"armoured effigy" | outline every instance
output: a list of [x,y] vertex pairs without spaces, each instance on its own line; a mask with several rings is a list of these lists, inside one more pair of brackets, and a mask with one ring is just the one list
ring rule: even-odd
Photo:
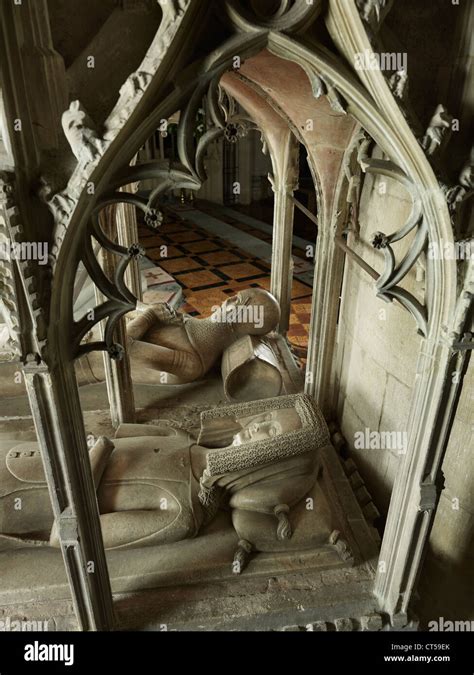
[[[329,443],[329,434],[322,414],[309,397],[299,394],[225,406],[202,412],[198,438],[182,430],[167,426],[137,425],[121,425],[113,442],[105,437],[99,438],[89,453],[95,483],[105,549],[109,550],[176,542],[199,534],[201,527],[213,519],[219,509],[230,509],[233,526],[240,538],[234,562],[239,572],[251,551],[284,551],[293,533],[292,510],[309,492],[317,479],[319,467],[318,449]],[[37,443],[2,442],[0,448],[0,529],[2,546],[26,544],[60,545],[52,512]]]
[[[278,301],[269,292],[259,288],[249,288],[241,291],[230,297],[207,318],[198,318],[177,311],[164,302],[151,305],[140,303],[132,319],[127,326],[128,348],[134,382],[144,384],[178,384],[194,382],[205,377],[224,355],[232,354],[248,362],[247,350],[239,350],[246,338],[252,338],[252,359],[255,372],[251,374],[254,379],[260,379],[262,371],[268,376],[269,390],[275,396],[282,390],[274,371],[279,368],[275,358],[271,353],[271,349],[260,341],[260,336],[265,336],[276,328],[280,317]],[[91,353],[78,362],[79,384],[93,383],[105,379],[103,361],[100,354]],[[222,365],[229,360],[227,355]]]

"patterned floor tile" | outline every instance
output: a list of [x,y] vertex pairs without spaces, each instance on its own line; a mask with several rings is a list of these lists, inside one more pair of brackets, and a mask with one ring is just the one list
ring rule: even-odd
[[178,222],[174,223],[166,223],[161,227],[160,232],[165,235],[170,234],[180,233],[185,231],[189,231],[191,229],[189,225],[184,222]]
[[166,259],[170,259],[178,257],[182,257],[184,255],[183,251],[176,247],[164,244],[164,250],[160,247],[148,247],[146,240],[141,242],[146,248],[147,256],[156,261],[160,261]]
[[308,335],[307,333],[300,335],[296,335],[288,333],[288,338],[291,343],[296,345],[299,347],[307,348],[308,342]]
[[[178,232],[172,236],[173,242],[179,242],[177,243],[186,242],[194,242],[202,240],[203,238],[201,233],[193,231],[185,231],[181,232]],[[171,236],[170,232],[168,236]],[[165,234],[163,232],[163,237]]]
[[241,258],[237,255],[230,251],[225,250],[223,251],[218,251],[210,253],[204,254],[200,256],[205,262],[214,266],[220,265],[233,262],[240,262]]
[[251,277],[265,276],[267,272],[252,264],[246,263],[240,263],[233,265],[226,265],[223,269],[228,276],[233,279],[238,280],[245,279]]
[[295,279],[292,286],[292,298],[295,299],[305,297],[308,295],[308,290],[312,290],[309,286]]
[[187,273],[175,274],[176,281],[177,281],[184,287],[191,289],[202,289],[202,287],[216,285],[214,284],[226,285],[222,278],[208,270],[203,270]]
[[216,243],[212,241],[202,240],[204,241],[198,241],[194,243],[187,243],[185,248],[189,251],[193,253],[204,253],[216,251],[223,248]]
[[[251,287],[259,287],[270,291],[270,265],[265,261],[252,257],[250,253],[242,251],[231,243],[212,236],[188,222],[177,222],[168,222],[159,233],[150,235],[149,230],[140,231],[141,244],[146,248],[147,256],[158,264],[181,285],[185,301],[180,310],[194,316],[206,317],[210,315],[213,307],[220,304],[230,296],[241,290]],[[295,279],[292,288],[292,303],[288,339],[295,347],[300,363],[304,364],[304,357],[308,342],[308,335],[311,311],[311,298],[312,290],[309,285]],[[255,236],[267,240],[272,237],[247,225],[240,224],[236,220],[232,225]],[[162,246],[166,246],[166,257],[163,257]],[[214,217],[220,217],[217,211]]]
[[178,272],[187,272],[202,268],[202,265],[198,262],[194,261],[191,257],[185,256],[184,257],[176,258],[168,260],[162,260],[159,265],[168,272],[172,274]]

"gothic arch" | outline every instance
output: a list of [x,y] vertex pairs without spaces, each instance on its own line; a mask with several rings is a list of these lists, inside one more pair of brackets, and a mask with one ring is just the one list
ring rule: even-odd
[[[130,200],[151,217],[156,204],[114,193],[115,188],[156,171],[164,187],[185,185],[195,189],[202,180],[202,167],[192,150],[187,127],[201,96],[227,71],[233,68],[236,55],[243,61],[266,48],[276,56],[298,64],[306,72],[315,98],[326,96],[334,111],[352,116],[384,152],[390,161],[377,166],[362,153],[360,157],[363,169],[390,172],[411,184],[427,236],[430,242],[454,241],[447,205],[432,168],[402,114],[381,73],[364,72],[361,83],[342,61],[315,43],[308,44],[300,35],[318,16],[321,4],[297,0],[271,19],[258,19],[235,0],[224,3],[233,33],[222,45],[212,46],[206,57],[190,64],[184,45],[199,43],[198,18],[204,16],[206,3],[201,0],[176,0],[168,6],[158,38],[165,38],[158,61],[151,67],[146,57],[145,78],[136,73],[131,84],[139,89],[139,97],[124,91],[106,126],[105,144],[86,163],[80,160],[66,190],[48,200],[56,218],[56,252],[48,334],[40,366],[31,372],[31,390],[36,392],[36,407],[43,396],[52,407],[39,411],[41,436],[47,441],[50,485],[56,515],[63,517],[65,532],[70,517],[80,533],[62,548],[70,559],[70,577],[83,625],[107,626],[111,620],[110,591],[81,416],[73,362],[80,353],[79,342],[87,325],[74,325],[72,310],[73,287],[77,264],[87,253],[85,245],[92,213],[105,204]],[[466,309],[459,305],[456,323],[456,262],[435,260],[428,272],[429,291],[425,329],[409,426],[410,445],[397,478],[381,554],[384,567],[378,571],[375,587],[382,608],[389,613],[406,612],[435,503],[433,488],[442,457],[448,422],[440,412],[444,403],[456,393],[450,375],[456,356],[452,346],[462,330]],[[315,302],[319,309],[317,328],[313,331],[313,350],[322,344],[324,351],[312,359],[316,377],[313,394],[319,398],[328,379],[321,366],[328,349],[328,307],[334,296],[330,289],[332,274],[327,254],[339,225],[336,205],[346,185],[341,174],[330,213],[323,210],[322,236],[318,238],[318,271],[321,291]],[[147,166],[129,167],[129,162],[160,122],[181,109],[180,167]],[[355,53],[371,46],[354,2],[329,1],[328,27],[341,53],[352,63]],[[111,303],[103,307],[97,318],[118,317],[133,307],[133,300],[121,285],[127,264],[139,251],[114,248],[122,258],[116,287],[102,279],[98,282]],[[93,581],[82,572],[86,560],[98,562]],[[226,120],[217,118],[208,140],[225,131]],[[393,266],[384,276],[384,283],[399,277],[400,267]],[[47,430],[47,425],[63,430],[61,438]],[[110,332],[104,345],[114,353]],[[172,77],[164,72],[174,58]],[[393,296],[393,284],[381,290]],[[89,183],[95,187],[93,196],[85,189]],[[100,274],[88,257],[92,273]]]

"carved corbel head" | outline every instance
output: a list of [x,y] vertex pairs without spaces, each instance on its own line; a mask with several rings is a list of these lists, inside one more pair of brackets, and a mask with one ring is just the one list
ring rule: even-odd
[[466,163],[464,164],[459,176],[459,184],[468,190],[474,190],[474,145],[471,149],[470,156]]
[[406,69],[402,68],[391,75],[389,79],[389,85],[393,94],[395,98],[402,100],[407,99],[408,89],[408,75]]

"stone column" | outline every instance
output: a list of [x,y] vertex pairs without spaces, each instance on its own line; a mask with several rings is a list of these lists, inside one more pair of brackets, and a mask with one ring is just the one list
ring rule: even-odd
[[62,57],[55,51],[51,36],[47,0],[39,0],[29,2],[15,3],[0,3],[0,60],[1,64],[3,97],[6,104],[6,114],[10,131],[16,121],[15,136],[11,138],[17,165],[26,174],[37,172],[40,162],[40,153],[45,151],[58,153],[55,157],[57,171],[62,159],[57,151],[66,149],[66,141],[61,128],[61,114],[68,106],[68,89],[65,66]]
[[[319,194],[318,205],[318,229],[315,245],[314,273],[307,361],[305,379],[305,392],[314,398],[325,415],[329,418],[333,415],[336,390],[333,376],[334,372],[334,356],[336,349],[336,332],[341,290],[344,268],[344,252],[335,244],[335,236],[341,233],[345,225],[348,210],[347,195],[347,185],[343,172],[339,172],[336,187],[331,196],[327,194],[327,188]],[[315,186],[320,186],[320,182],[312,164],[311,167]]]
[[[132,204],[126,203],[118,203],[115,208],[115,223],[118,239],[118,243],[123,247],[127,248],[139,242],[136,207]],[[141,278],[138,259],[131,259],[125,275],[125,281],[129,289],[138,300],[142,301],[142,293]],[[139,183],[134,183],[123,187],[122,186],[121,191],[137,193],[138,189]],[[130,165],[135,165],[137,157],[135,156]]]
[[[408,423],[408,434],[409,444],[396,476],[382,542],[374,588],[381,609],[391,616],[395,628],[403,627],[406,622],[409,606],[422,564],[425,546],[429,536],[432,521],[437,509],[440,493],[443,488],[442,464],[463,383],[468,352],[462,346],[461,332],[457,349],[448,347],[440,338],[436,342],[435,358],[424,351],[430,339],[424,339],[415,378],[414,393]],[[442,373],[444,379],[432,398],[428,417],[420,423],[420,394],[423,390],[423,379],[431,376]],[[423,446],[420,439],[430,444],[428,457],[419,452]]]
[[58,363],[52,368],[36,356],[30,355],[23,371],[47,482],[54,515],[58,524],[60,543],[71,591],[73,604],[80,629],[86,631],[109,630],[114,626],[113,603],[95,490],[86,442],[80,402],[72,361],[66,365]]
[[293,194],[298,185],[299,171],[299,143],[290,131],[281,146],[272,157],[274,176],[269,176],[274,194],[273,238],[272,243],[271,292],[279,302],[281,310],[281,317],[278,332],[285,336],[288,330],[291,307],[291,299],[293,275],[293,267],[292,248],[294,211]]
[[[0,263],[0,281],[8,280],[8,295],[3,292],[4,310],[8,310],[15,355],[22,361],[22,368],[53,512],[57,522],[60,544],[78,623],[81,630],[110,630],[114,624],[113,604],[101,529],[95,488],[90,464],[79,395],[75,377],[73,359],[63,361],[56,342],[50,343],[43,304],[49,293],[36,291],[37,264],[15,260]],[[14,179],[12,174],[3,174],[0,178],[0,216],[1,230],[12,243],[21,232],[22,215],[16,206],[17,196],[14,191]],[[61,328],[56,327],[60,338],[68,343]],[[34,577],[30,582],[34,588]]]
[[[79,628],[83,630],[109,630],[114,624],[113,603],[102,537],[96,496],[86,442],[82,413],[72,359],[67,366],[60,362],[57,344],[48,346],[46,321],[52,289],[41,265],[17,262],[10,283],[14,305],[15,324],[24,377],[54,515],[58,522],[61,548]],[[5,113],[2,135],[9,134],[9,148],[16,181],[10,175],[7,179],[8,191],[0,189],[8,197],[0,205],[2,224],[7,226],[10,240],[20,239],[33,242],[50,241],[51,219],[46,208],[34,196],[33,186],[37,181],[41,152],[58,151],[66,142],[61,131],[60,116],[67,105],[67,89],[64,65],[54,50],[51,40],[46,0],[37,2],[0,3],[0,66]],[[67,161],[67,155],[58,153],[55,170],[59,175],[61,159]],[[21,202],[21,213],[16,206]]]
[[[124,353],[121,360],[112,360],[107,352],[103,352],[104,365],[112,425],[116,427],[123,423],[135,423],[135,404],[129,356],[126,348],[127,342],[125,318],[122,318],[117,324],[115,335],[115,341],[124,347]],[[101,226],[106,235],[113,240],[118,237],[120,244],[124,245],[123,240],[129,240],[130,235],[127,231],[126,210],[121,210],[120,217],[122,226],[116,238],[117,226],[119,219],[119,208],[129,205],[119,204],[106,207],[99,216]],[[114,278],[117,261],[117,256],[102,247],[99,254],[99,260],[104,271],[110,280]],[[100,304],[106,299],[96,286],[96,302]],[[100,326],[101,339],[104,338],[102,326]]]
[[223,145],[224,141],[219,139],[208,147],[205,163],[206,173],[207,177],[197,194],[197,198],[221,204],[224,202],[224,174]]
[[[115,208],[115,218],[119,244],[124,247],[128,248],[139,241],[137,224],[136,209],[134,205],[126,203],[119,203]],[[141,276],[139,266],[139,261],[136,259],[131,260],[125,275],[125,281],[128,288],[138,300],[142,301],[142,295]]]
[[253,143],[254,141],[253,134],[247,132],[247,135],[240,139],[237,146],[238,160],[238,175],[236,178],[240,184],[240,203],[246,205],[251,204],[252,200],[253,151]]

